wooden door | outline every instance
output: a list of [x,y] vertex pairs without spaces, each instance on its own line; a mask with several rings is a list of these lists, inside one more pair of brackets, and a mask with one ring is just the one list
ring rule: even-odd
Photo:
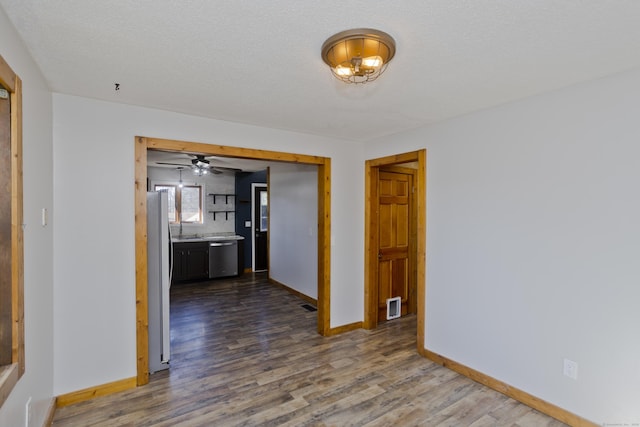
[[411,273],[412,269],[410,253],[411,249],[412,210],[411,193],[413,189],[413,177],[411,173],[406,173],[380,169],[378,176],[378,315],[378,321],[386,320],[387,312],[387,298],[401,297],[401,315],[415,312],[415,304],[413,298]]
[[254,271],[264,271],[268,269],[268,211],[268,193],[266,185],[260,185],[254,184],[253,209],[254,240],[253,244],[254,256]]

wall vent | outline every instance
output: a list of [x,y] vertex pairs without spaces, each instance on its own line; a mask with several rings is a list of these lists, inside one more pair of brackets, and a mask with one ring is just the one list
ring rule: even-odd
[[395,298],[390,298],[386,300],[387,304],[387,320],[395,319],[401,317],[401,297],[393,297]]

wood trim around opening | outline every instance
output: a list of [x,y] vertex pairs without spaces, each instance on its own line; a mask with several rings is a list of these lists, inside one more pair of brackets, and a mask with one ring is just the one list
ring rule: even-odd
[[149,383],[148,360],[148,312],[147,289],[147,230],[146,207],[147,169],[147,150],[155,150],[177,152],[184,152],[249,159],[268,160],[316,165],[318,168],[318,333],[325,336],[330,334],[330,256],[331,160],[324,157],[228,146],[136,136],[135,141],[135,234],[136,256],[136,322],[137,386]]
[[0,378],[0,407],[4,403],[20,378],[25,371],[24,326],[24,245],[23,218],[23,150],[22,139],[23,133],[22,100],[22,81],[13,71],[4,58],[0,55],[0,83],[10,94],[10,117],[11,175],[11,314],[12,328],[11,357],[12,363],[2,367]]
[[147,384],[149,380],[148,329],[148,277],[147,230],[147,142],[145,138],[136,138],[135,145],[135,247],[136,257],[135,261],[136,269],[136,329],[137,385]]
[[377,248],[376,244],[377,232],[374,224],[376,204],[373,195],[377,192],[376,188],[379,168],[407,163],[417,162],[415,185],[416,190],[415,199],[417,219],[415,219],[416,235],[415,250],[416,256],[415,265],[417,324],[417,348],[419,352],[424,348],[425,340],[425,298],[426,276],[426,149],[415,151],[365,161],[365,295],[364,302],[365,314],[363,328],[372,329],[377,326]]
[[317,269],[318,278],[317,309],[318,307],[317,329],[319,334],[325,336],[329,335],[331,330],[330,321],[330,276],[331,270],[330,266],[331,226],[331,160],[327,157],[324,162],[318,166],[318,248],[318,271]]

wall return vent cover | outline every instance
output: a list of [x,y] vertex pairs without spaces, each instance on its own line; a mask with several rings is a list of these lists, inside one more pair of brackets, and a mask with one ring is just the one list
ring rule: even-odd
[[387,314],[386,319],[389,320],[399,318],[401,315],[401,297],[393,297],[395,298],[390,298],[386,300],[387,304]]

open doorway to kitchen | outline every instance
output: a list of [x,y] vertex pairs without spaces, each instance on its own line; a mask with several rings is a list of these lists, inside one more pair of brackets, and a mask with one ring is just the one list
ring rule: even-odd
[[135,137],[135,196],[136,240],[136,265],[137,373],[137,385],[147,384],[149,380],[148,363],[148,336],[147,323],[148,309],[147,286],[147,233],[146,210],[147,172],[147,150],[198,153],[207,156],[229,157],[315,165],[317,169],[317,201],[318,223],[317,242],[318,246],[317,259],[318,272],[317,277],[317,332],[322,335],[331,335],[329,314],[330,264],[330,158],[243,148],[142,137]]
[[400,298],[397,314],[416,313],[417,331],[417,348],[421,354],[424,350],[426,221],[426,150],[417,151],[369,160],[365,164],[365,189],[367,201],[365,208],[365,308],[364,328],[376,329],[386,304],[385,299]]

